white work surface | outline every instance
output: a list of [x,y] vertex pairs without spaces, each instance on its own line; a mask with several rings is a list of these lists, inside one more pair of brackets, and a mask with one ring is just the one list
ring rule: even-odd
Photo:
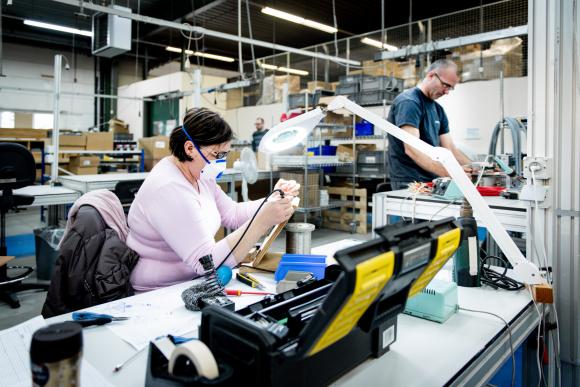
[[144,180],[148,174],[148,172],[141,172],[139,173],[130,173],[108,174],[86,175],[64,176],[59,176],[59,180],[62,184],[62,186],[71,189],[84,193],[95,190],[102,189],[114,190],[117,183],[121,181]]
[[[373,195],[373,208],[372,223],[373,229],[387,224],[387,215],[391,215],[402,216],[406,218],[412,218],[414,207],[415,218],[428,220],[443,207],[447,207],[439,212],[432,220],[436,220],[448,217],[458,217],[461,205],[461,201],[448,205],[449,201],[444,200],[421,194],[416,196],[415,202],[412,197],[410,191],[404,190],[393,191],[377,193]],[[486,196],[484,199],[501,224],[509,231],[522,232],[527,232],[527,215],[528,203],[520,200],[512,200],[501,197],[496,197]],[[477,211],[474,216],[480,226],[485,226],[478,217]]]
[[[452,385],[466,383],[470,385],[480,384],[491,377],[502,363],[510,356],[508,336],[503,323],[493,316],[460,311],[443,324],[399,314],[397,338],[387,354],[378,359],[369,359],[340,378],[334,384],[354,386],[372,385],[409,386],[440,386],[448,383]],[[88,328],[84,329],[84,357],[91,364],[111,383],[118,386],[143,386],[148,349],[144,349],[118,373],[113,373],[113,368],[135,354],[136,350],[116,335],[106,326]],[[539,321],[529,295],[526,291],[510,292],[485,288],[459,288],[459,303],[461,307],[492,312],[501,316],[511,324],[515,347],[521,344]],[[184,313],[191,313],[192,321],[199,321],[201,312],[188,312],[181,302],[181,292],[192,284],[189,282],[124,299],[129,304],[141,304],[165,299],[167,303],[176,304],[176,308],[164,317],[165,312],[155,318],[182,318]],[[232,297],[238,309],[259,300],[259,296]],[[335,250],[338,244],[334,243],[316,248],[316,253]],[[46,319],[48,324],[70,319],[71,314]],[[227,288],[252,290],[234,279]],[[266,275],[256,275],[270,290],[274,285],[273,280],[263,280]],[[197,324],[192,322],[188,336],[196,337]],[[102,311],[118,301],[88,309]],[[441,277],[449,276],[447,272],[440,272]],[[112,324],[125,324],[125,322],[116,322]]]
[[34,196],[34,202],[29,206],[43,206],[56,205],[71,204],[80,197],[80,193],[74,190],[62,187],[55,187],[47,185],[36,185],[32,186],[29,186],[14,190],[13,193],[16,195],[25,195]]
[[[102,189],[114,190],[117,183],[121,181],[144,180],[147,176],[149,172],[141,172],[137,173],[102,174],[92,175],[58,176],[63,187],[79,191],[83,194],[93,190]],[[227,169],[217,181],[219,183],[232,183],[236,181],[241,181],[242,177],[239,171],[232,169]],[[270,171],[258,171],[258,180],[270,178]],[[271,176],[275,177],[279,175],[278,172],[273,172]]]

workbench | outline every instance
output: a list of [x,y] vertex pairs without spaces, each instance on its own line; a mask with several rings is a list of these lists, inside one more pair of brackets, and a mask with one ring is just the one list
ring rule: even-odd
[[[441,324],[405,315],[399,315],[397,338],[388,353],[378,359],[370,359],[342,376],[335,384],[349,386],[381,385],[404,386],[482,385],[491,378],[503,363],[510,358],[509,339],[504,323],[495,317],[461,310],[445,323]],[[123,362],[136,353],[135,349],[105,326],[84,329],[84,343],[83,356],[90,363],[114,386],[144,386],[147,349],[141,351],[117,373],[111,372],[116,365]],[[499,315],[511,324],[514,349],[522,344],[538,326],[539,318],[528,291],[510,292],[488,288],[463,288],[459,287],[459,307],[491,312]],[[182,291],[190,286],[191,281],[125,299],[135,303],[145,303],[155,298],[180,298]],[[233,297],[237,309],[257,301],[256,296]],[[317,253],[327,251],[331,254],[336,250],[335,243],[316,248]],[[67,314],[46,320],[48,324],[71,319],[71,315]],[[234,279],[228,286],[235,289],[252,290]],[[183,305],[174,310],[176,315],[187,312]],[[184,336],[196,337],[197,326],[191,326],[191,333]],[[443,271],[438,275],[449,278],[450,273]],[[264,283],[268,289],[274,284],[273,280]],[[200,316],[201,312],[188,312]]]
[[[373,210],[372,219],[372,229],[388,224],[388,216],[393,215],[411,219],[414,215],[415,219],[436,220],[448,217],[458,217],[462,199],[451,204],[446,200],[435,198],[429,195],[421,194],[416,195],[414,201],[412,194],[407,190],[392,191],[373,194],[372,205]],[[492,211],[507,231],[520,232],[524,233],[528,231],[528,202],[519,200],[512,200],[501,197],[485,196],[484,199]],[[477,211],[474,216],[479,226],[486,226],[478,217]]]

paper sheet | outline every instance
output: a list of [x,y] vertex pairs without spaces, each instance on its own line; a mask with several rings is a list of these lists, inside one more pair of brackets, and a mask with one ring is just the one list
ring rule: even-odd
[[201,321],[201,313],[187,310],[181,298],[181,292],[193,284],[191,282],[147,293],[89,308],[92,312],[108,314],[118,317],[129,317],[129,320],[114,322],[106,325],[112,332],[138,350],[145,348],[150,341],[158,337],[170,334],[175,335],[182,335],[196,331]]
[[[30,359],[29,352],[32,336],[35,331],[46,326],[45,320],[42,316],[38,316],[32,319],[13,327],[0,332],[0,379],[2,385],[20,387],[30,387],[32,380],[30,369]],[[87,362],[82,359],[81,370],[81,385],[88,387],[107,387],[112,386],[96,369]]]

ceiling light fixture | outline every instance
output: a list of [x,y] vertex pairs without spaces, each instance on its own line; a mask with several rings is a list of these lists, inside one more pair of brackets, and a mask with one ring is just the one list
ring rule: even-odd
[[268,7],[261,8],[262,13],[285,20],[299,24],[333,34],[339,31],[336,28],[295,15],[282,11]]
[[397,51],[399,48],[395,46],[385,43],[381,43],[380,41],[366,37],[362,39],[361,38],[361,42],[365,44],[373,46],[381,49],[385,49],[389,51]]
[[264,63],[258,62],[260,66],[261,67],[265,69],[277,71],[282,72],[304,76],[309,75],[308,71],[301,70],[278,66],[268,64]]
[[[205,57],[205,58],[217,60],[226,62],[230,63],[235,61],[235,59],[233,58],[219,55],[203,52],[187,50],[185,50],[185,54],[189,56],[193,55],[194,56]],[[166,50],[171,52],[180,53],[182,52],[182,49],[170,46],[166,46]]]
[[26,19],[23,22],[23,23],[30,26],[47,29],[74,34],[90,37],[94,36],[93,35],[92,31],[81,30],[74,28],[58,25]]

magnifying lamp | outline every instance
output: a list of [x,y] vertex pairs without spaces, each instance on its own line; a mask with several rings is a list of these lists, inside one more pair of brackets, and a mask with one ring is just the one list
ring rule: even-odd
[[325,110],[318,108],[306,113],[288,120],[274,127],[265,135],[260,144],[260,152],[273,153],[282,151],[298,144],[304,140],[325,115],[325,111],[334,111],[344,109],[366,120],[382,130],[395,137],[436,161],[440,162],[445,168],[475,212],[485,225],[513,268],[513,277],[520,282],[531,285],[547,283],[541,275],[537,266],[525,258],[515,243],[493,213],[483,198],[476,189],[450,150],[442,147],[434,147],[403,130],[368,110],[342,96],[339,96],[332,100]]
[[278,153],[291,148],[303,142],[324,117],[325,113],[319,108],[313,110],[283,122],[270,129],[264,136],[260,142],[259,151],[268,154]]

